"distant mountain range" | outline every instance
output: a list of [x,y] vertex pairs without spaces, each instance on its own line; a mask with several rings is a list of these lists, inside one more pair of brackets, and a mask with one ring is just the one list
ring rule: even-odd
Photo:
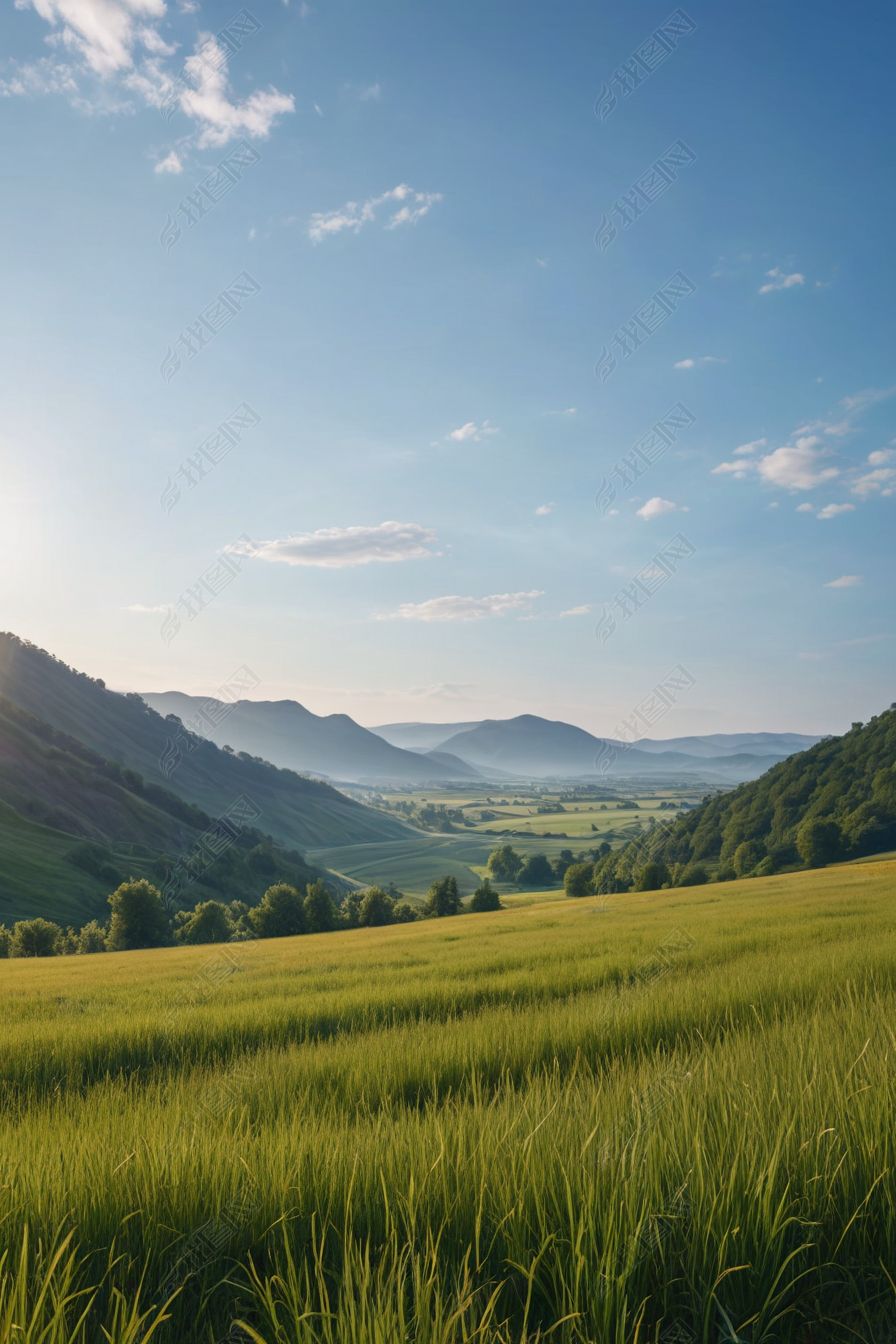
[[732,784],[753,778],[787,756],[812,744],[818,739],[798,734],[750,733],[684,737],[664,741],[647,739],[631,744],[601,739],[574,725],[526,714],[510,719],[447,724],[393,724],[367,730],[344,713],[320,717],[295,701],[224,701],[172,692],[144,694],[145,702],[162,715],[175,715],[194,731],[216,743],[300,772],[363,785],[422,787],[483,780],[576,779],[601,777],[659,779],[679,776],[715,784]]
[[790,733],[748,733],[682,737],[663,740],[643,739],[631,743],[599,738],[576,726],[531,715],[523,715],[510,719],[458,724],[387,724],[372,730],[394,744],[445,752],[472,763],[483,775],[501,774],[533,778],[571,778],[601,775],[624,777],[687,775],[711,781],[732,783],[754,778],[781,760],[816,743],[817,737]]
[[404,750],[342,713],[319,717],[295,701],[238,701],[231,703],[173,692],[143,694],[143,700],[161,715],[174,714],[198,733],[217,743],[301,772],[360,783],[420,785],[464,781],[480,777],[474,766],[443,751],[432,756],[428,751]]

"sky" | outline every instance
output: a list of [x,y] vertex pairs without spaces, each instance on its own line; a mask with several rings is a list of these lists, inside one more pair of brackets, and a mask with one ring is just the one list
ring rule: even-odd
[[891,55],[896,26],[890,5],[652,3],[365,0],[258,0],[247,8],[186,0],[3,0],[0,21],[0,146],[9,184],[0,222],[4,296],[0,522],[2,625],[116,688],[213,694],[247,667],[256,699],[296,698],[317,713],[348,713],[365,724],[542,714],[610,735],[664,685],[644,736],[759,730],[837,732],[894,701],[893,549],[896,471]]

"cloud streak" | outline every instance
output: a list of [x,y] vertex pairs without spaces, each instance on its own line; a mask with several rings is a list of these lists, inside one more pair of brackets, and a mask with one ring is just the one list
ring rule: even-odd
[[495,594],[479,597],[452,595],[429,599],[419,603],[402,603],[395,612],[382,615],[377,619],[428,622],[469,622],[505,616],[511,614],[528,614],[534,601],[544,595],[539,589],[522,592]]
[[346,568],[376,563],[394,563],[430,557],[439,553],[435,549],[436,537],[435,532],[418,524],[387,521],[375,526],[352,526],[344,528],[327,528],[258,543],[242,542],[231,548],[232,552],[270,563],[322,568]]
[[367,225],[386,215],[385,229],[392,230],[408,224],[415,224],[429,213],[433,206],[444,199],[441,193],[419,191],[406,184],[399,185],[363,202],[349,201],[331,212],[315,212],[308,223],[308,236],[316,244],[345,232],[357,234]]

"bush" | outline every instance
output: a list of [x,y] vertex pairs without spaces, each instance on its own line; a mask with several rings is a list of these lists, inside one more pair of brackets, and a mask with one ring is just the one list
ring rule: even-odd
[[485,878],[480,885],[474,892],[469,903],[469,911],[474,912],[488,912],[502,909],[498,892],[492,886],[489,879]]
[[584,863],[576,863],[567,868],[564,877],[564,887],[567,897],[580,898],[593,894],[593,881],[594,869],[592,864]]
[[270,938],[299,935],[308,931],[303,897],[295,887],[285,883],[277,883],[267,889],[258,905],[250,911],[249,918],[253,929],[260,938]]
[[197,904],[194,909],[181,923],[178,933],[178,942],[194,945],[228,942],[233,932],[233,926],[227,908],[218,901],[208,900]]
[[4,925],[0,925],[0,959],[4,959],[8,958],[10,954],[11,932],[8,927]]
[[58,925],[43,918],[38,917],[30,920],[20,921],[13,925],[10,946],[11,955],[15,957],[45,957],[59,954],[62,931]]
[[516,881],[519,886],[534,889],[551,887],[555,885],[554,873],[551,865],[545,854],[535,854],[528,857],[519,872]]
[[664,863],[659,860],[649,860],[641,869],[636,880],[636,889],[640,891],[649,891],[661,889],[663,884],[668,881],[668,872]]
[[104,927],[96,920],[92,920],[83,926],[78,934],[76,951],[80,954],[92,954],[106,951],[107,941],[107,933]]
[[362,894],[358,914],[358,922],[361,927],[375,927],[388,925],[394,922],[395,904],[386,891],[378,887],[372,887]]
[[113,951],[162,946],[170,942],[170,925],[161,894],[157,888],[144,879],[132,880],[120,885],[108,899],[112,913],[107,941],[108,948]]
[[457,883],[454,877],[449,876],[436,880],[429,889],[425,910],[427,914],[436,917],[441,917],[455,915],[460,912],[461,904]]
[[802,860],[809,867],[823,867],[840,856],[842,848],[842,838],[839,826],[832,818],[817,818],[808,818],[800,825],[796,837],[797,849]]
[[308,931],[314,933],[331,931],[337,927],[338,916],[329,887],[321,880],[317,880],[307,887],[304,903],[305,914]]
[[708,872],[704,866],[696,864],[686,867],[682,875],[680,885],[686,886],[690,886],[706,884],[709,880]]
[[765,847],[761,841],[753,839],[744,841],[738,845],[734,852],[732,860],[734,871],[737,877],[742,878],[752,875],[765,856]]

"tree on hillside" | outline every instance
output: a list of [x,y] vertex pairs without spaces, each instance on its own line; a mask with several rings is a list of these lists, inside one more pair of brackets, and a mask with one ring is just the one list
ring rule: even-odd
[[668,880],[669,875],[665,864],[661,860],[651,859],[646,862],[638,873],[635,884],[637,891],[648,891],[659,890]]
[[805,865],[813,868],[825,866],[839,857],[842,849],[842,839],[839,825],[831,818],[814,817],[805,819],[797,830],[796,843],[798,852]]
[[429,888],[425,907],[426,913],[434,917],[443,917],[459,914],[461,907],[461,902],[456,880],[452,875],[435,880]]
[[45,957],[59,954],[62,931],[60,926],[41,917],[20,921],[13,925],[10,946],[10,954],[15,957]]
[[587,896],[593,893],[593,865],[588,863],[576,863],[569,866],[564,875],[564,887],[567,897],[579,898]]
[[177,935],[178,941],[187,944],[207,944],[228,942],[232,935],[233,927],[227,908],[219,901],[209,900],[197,904],[194,909],[181,922]]
[[307,886],[304,902],[304,907],[308,931],[314,933],[331,931],[337,927],[338,915],[330,889],[324,881],[318,879]]
[[307,929],[303,898],[296,888],[286,883],[277,883],[267,889],[258,905],[250,911],[249,919],[256,934],[263,939],[304,934]]
[[0,959],[4,959],[8,958],[10,954],[11,932],[9,928],[4,925],[0,925]]
[[358,914],[358,922],[360,927],[376,927],[388,925],[394,922],[395,905],[391,897],[382,888],[374,886],[362,894]]
[[751,875],[764,858],[766,853],[764,844],[758,840],[752,839],[741,842],[736,848],[732,857],[732,864],[737,877],[742,878]]
[[518,885],[532,889],[551,887],[555,885],[554,873],[550,862],[544,854],[533,854],[526,859],[519,872],[516,879]]
[[85,924],[78,933],[76,950],[80,954],[91,954],[106,951],[107,941],[107,934],[105,928],[95,919]]
[[122,883],[108,898],[112,912],[107,943],[109,950],[113,951],[163,946],[170,941],[170,929],[168,917],[160,890],[145,879],[133,880]]
[[523,860],[510,844],[505,844],[496,848],[489,856],[487,865],[490,875],[497,881],[511,882],[515,881],[523,865]]
[[502,909],[498,892],[493,888],[489,879],[485,878],[481,884],[475,890],[470,900],[468,909],[472,912],[488,912]]

